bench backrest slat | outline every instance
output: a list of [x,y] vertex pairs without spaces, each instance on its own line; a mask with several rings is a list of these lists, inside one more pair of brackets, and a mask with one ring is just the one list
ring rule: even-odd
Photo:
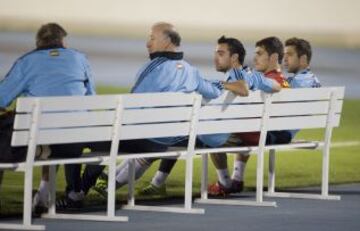
[[261,119],[259,118],[255,118],[257,119],[249,119],[241,120],[243,119],[225,120],[221,120],[203,121],[199,122],[198,127],[198,131],[197,133],[202,135],[205,134],[227,133],[243,132],[247,132],[258,131],[260,130],[261,123]]
[[[283,130],[302,129],[321,128],[325,128],[327,124],[327,115],[316,115],[312,116],[306,116],[286,117],[270,118],[268,128],[268,130]],[[334,118],[334,122],[333,126],[335,127],[339,125],[340,123],[340,115],[336,115]]]
[[194,98],[193,94],[179,93],[163,92],[161,93],[155,93],[133,94],[124,94],[122,95],[124,108],[150,107],[169,107],[169,105],[174,106],[180,106],[189,105],[191,106],[193,104]]
[[[344,94],[344,87],[338,87],[336,88],[313,88],[291,89],[284,89],[280,92],[272,95],[269,113],[270,117],[268,121],[268,130],[284,130],[314,128],[324,128],[328,125],[327,122],[330,103],[330,98],[333,93],[336,98],[334,121],[332,121],[332,127],[339,126]],[[220,98],[210,101],[206,101],[200,111],[200,119],[198,127],[198,134],[228,133],[256,131],[260,131],[261,120],[264,106],[262,93],[258,91],[256,92],[251,92],[249,96],[249,102],[246,97],[236,97],[229,92],[225,94]]]
[[[108,126],[106,127],[89,127],[65,129],[56,129],[40,130],[38,137],[37,144],[52,144],[59,143],[57,144],[83,142],[106,141],[111,141],[112,127]],[[185,136],[189,134],[189,122],[182,122],[180,123],[173,123],[132,125],[123,126],[120,136],[121,140],[162,137],[181,136]],[[16,131],[14,133],[13,146],[19,146],[26,145],[29,137],[29,131]]]
[[[40,128],[65,128],[87,126],[110,126],[113,124],[115,117],[114,110],[99,111],[73,111],[53,113],[43,113],[40,117]],[[126,124],[143,123],[166,122],[174,122],[186,119],[189,120],[191,116],[192,108],[190,107],[174,107],[170,108],[148,108],[125,110],[123,114],[122,123]],[[29,129],[31,122],[31,114],[18,114],[15,120],[14,129]]]
[[338,99],[343,99],[344,97],[344,87],[339,87],[333,88],[326,87],[322,88],[306,88],[288,89],[284,89],[280,92],[272,95],[272,101],[273,103],[285,101],[309,101],[324,100],[328,100],[330,99],[330,95],[332,90],[335,90],[335,97]]
[[[306,102],[298,102],[286,103],[288,102],[280,103],[272,103],[270,111],[271,111],[270,116],[286,116],[307,115],[312,115],[321,114],[325,115],[328,114],[329,106],[330,101],[308,101]],[[336,103],[335,109],[336,113],[340,113],[342,108],[342,101],[338,100]]]
[[[54,111],[72,111],[91,110],[114,109],[116,104],[116,99],[115,95],[104,95],[100,96],[81,96],[71,97],[67,96],[61,97],[38,97],[41,101],[41,110],[49,112]],[[25,112],[26,113],[30,113],[32,110],[32,105],[36,97],[27,97],[25,98],[20,98],[17,100],[16,111],[19,113]]]
[[[236,104],[231,106],[225,107],[222,105],[216,105],[204,107],[200,108],[200,119],[202,120],[219,118],[220,119],[242,118],[257,117],[261,117],[263,112],[263,104],[255,103],[257,104]],[[272,104],[270,111],[270,116],[283,116],[317,114],[327,114],[329,106],[329,101],[308,101],[306,102],[295,102],[287,103],[289,102],[276,103]],[[342,101],[338,100],[336,104],[336,113],[340,113],[342,108]]]
[[[40,123],[37,144],[71,143],[80,142],[103,141],[111,140],[112,128],[115,117],[116,100],[119,95],[113,95],[112,97],[108,96],[51,97],[41,98],[19,98],[17,109],[23,112],[29,109],[25,104],[31,104],[32,100],[39,99],[42,113],[40,117]],[[173,93],[150,93],[146,94],[135,94],[121,95],[124,108],[121,120],[122,123],[120,135],[120,139],[134,139],[189,135],[189,128],[193,107],[194,99],[201,96],[195,94]],[[14,126],[15,130],[13,134],[12,145],[17,146],[27,145],[29,135],[29,130],[31,123],[31,110],[25,114],[17,114]],[[83,105],[78,109],[74,108],[74,103],[76,106]],[[107,100],[113,103],[112,107],[108,102],[102,101]],[[93,100],[93,103],[87,103]],[[80,102],[87,102],[83,104]]]
[[[95,96],[83,96],[71,97],[67,96],[59,97],[41,97],[41,103],[42,111],[60,111],[67,110],[65,111],[78,110],[90,110],[113,109],[116,104],[116,95],[99,95]],[[124,107],[140,107],[144,105],[151,107],[167,106],[169,104],[176,106],[187,104],[192,104],[192,98],[189,94],[185,95],[183,100],[178,100],[179,93],[166,93],[168,97],[163,97],[163,93],[151,93],[151,95],[147,94],[125,94],[121,96],[124,98]],[[32,103],[35,97],[29,97],[25,98],[19,98],[17,102],[17,112],[31,112],[32,108]]]

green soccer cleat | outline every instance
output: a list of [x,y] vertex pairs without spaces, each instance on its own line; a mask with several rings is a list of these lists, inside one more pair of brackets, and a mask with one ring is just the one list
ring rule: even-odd
[[144,188],[140,190],[139,190],[138,194],[144,196],[165,196],[167,194],[166,190],[166,186],[164,183],[162,186],[158,187],[152,184],[150,184]]
[[103,174],[100,175],[95,185],[92,189],[101,195],[102,197],[107,198],[108,196],[107,197],[108,180],[107,175],[103,173]]

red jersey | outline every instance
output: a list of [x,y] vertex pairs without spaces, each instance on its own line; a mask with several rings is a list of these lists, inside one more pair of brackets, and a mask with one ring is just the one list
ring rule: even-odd
[[[237,133],[236,136],[242,140],[243,145],[247,146],[248,145],[255,146],[253,145],[258,145],[259,140],[260,136],[260,132],[246,132],[244,133]],[[278,70],[274,70],[264,73],[264,77],[272,79],[278,82],[282,88],[289,88],[289,85],[284,76],[282,72]]]
[[272,79],[278,82],[282,88],[289,88],[289,85],[284,76],[282,72],[278,70],[274,70],[264,73],[264,75],[267,79],[268,78]]

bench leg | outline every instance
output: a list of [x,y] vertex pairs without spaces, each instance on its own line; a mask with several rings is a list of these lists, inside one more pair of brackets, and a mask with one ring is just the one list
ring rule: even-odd
[[185,209],[186,209],[190,210],[192,206],[192,191],[193,165],[193,156],[188,154],[186,158],[186,162],[185,185],[185,199],[184,204]]
[[129,163],[128,174],[128,206],[134,206],[135,204],[134,192],[135,182],[135,159],[130,159],[128,165]]
[[[29,182],[30,176],[28,180],[24,179],[25,182],[24,185],[30,187],[30,190],[24,190],[24,207],[23,220],[22,224],[10,223],[0,223],[0,230],[45,230],[45,226],[43,225],[35,225],[31,224],[31,206],[32,180],[32,176],[31,178],[31,182]],[[0,187],[2,182],[3,172],[4,171],[0,170]],[[29,196],[29,191],[30,193],[30,201],[25,202],[27,201],[26,200]],[[24,174],[25,176],[26,178],[26,174]]]
[[268,182],[268,193],[274,193],[275,191],[275,149],[270,149],[269,152],[269,165]]
[[23,219],[24,225],[29,226],[31,225],[32,215],[32,201],[33,175],[33,169],[32,165],[29,169],[27,165],[26,167],[27,169],[24,173],[24,197],[23,206]]
[[43,225],[28,225],[22,224],[4,223],[0,223],[0,230],[45,230],[45,226]]
[[114,217],[115,215],[115,186],[116,168],[116,160],[115,162],[111,162],[109,163],[108,182],[108,189],[107,208],[107,216],[110,217]]
[[322,158],[322,180],[321,195],[324,196],[328,196],[328,192],[329,174],[329,148],[325,146],[323,149]]
[[203,154],[202,157],[202,167],[201,184],[201,199],[208,199],[208,193],[207,189],[208,183],[208,154]]
[[108,189],[108,198],[107,211],[106,215],[79,214],[72,214],[56,213],[56,207],[55,203],[56,199],[56,185],[55,181],[56,171],[56,166],[50,166],[50,176],[49,180],[50,186],[50,198],[49,213],[42,215],[42,218],[55,219],[79,220],[95,221],[122,222],[128,222],[128,216],[115,216],[115,177],[111,176],[111,172],[115,173],[114,167],[109,169],[109,186],[113,180],[113,186]]
[[333,200],[339,200],[342,198],[338,195],[329,195],[329,174],[330,150],[330,138],[327,138],[325,142],[325,146],[323,147],[323,151],[322,156],[323,154],[322,169],[322,178],[321,193],[321,197],[318,199]]
[[[202,168],[201,189],[201,197],[200,199],[196,199],[195,202],[201,204],[223,205],[246,206],[256,206],[273,207],[277,207],[276,202],[268,201],[263,201],[262,192],[263,188],[262,186],[263,182],[264,181],[260,182],[261,186],[257,185],[256,200],[256,201],[252,200],[222,199],[208,199],[207,185],[208,175],[208,155],[202,155],[202,159],[203,159],[202,165],[203,169]],[[263,178],[263,170],[258,168],[257,175],[259,179],[261,175],[261,181]],[[262,161],[262,166],[263,168],[263,161],[260,156],[260,162]],[[260,163],[258,162],[257,166],[261,166],[261,163]]]
[[[341,198],[340,196],[336,195],[329,195],[328,191],[329,173],[329,150],[330,149],[325,146],[322,153],[323,157],[322,164],[322,179],[321,194],[305,193],[280,192],[275,192],[275,149],[274,151],[273,164],[271,163],[272,161],[271,151],[270,149],[269,163],[269,187],[268,192],[264,194],[269,197],[288,198],[309,199],[332,200],[340,200]],[[273,181],[272,183],[270,172],[273,171]],[[272,165],[273,168],[270,167]]]
[[262,203],[263,201],[263,186],[264,168],[264,153],[259,151],[257,155],[257,163],[256,182],[256,202],[258,203]]
[[50,191],[49,193],[50,197],[49,200],[49,207],[48,214],[51,215],[55,215],[56,213],[56,167],[55,165],[51,165],[50,167],[49,165],[49,187]]
[[129,165],[129,193],[128,204],[122,207],[122,209],[132,210],[162,212],[181,213],[200,214],[204,214],[204,209],[196,208],[192,208],[192,181],[193,161],[193,157],[191,156],[186,158],[186,164],[185,187],[185,192],[184,207],[179,207],[157,206],[153,206],[135,205],[134,196],[134,181],[135,177],[134,164],[134,159],[130,160]]

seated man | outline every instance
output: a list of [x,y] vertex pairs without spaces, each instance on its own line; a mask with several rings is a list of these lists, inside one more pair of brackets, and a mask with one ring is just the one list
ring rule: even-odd
[[[197,69],[192,66],[183,60],[183,53],[178,51],[181,42],[181,38],[174,26],[168,23],[157,23],[152,26],[147,44],[150,60],[139,71],[136,82],[131,91],[132,93],[163,92],[197,92],[207,99],[215,98],[222,94],[223,89],[234,90],[237,94],[244,95],[248,95],[248,90],[246,84],[241,80],[230,83],[226,83],[219,81],[209,81],[202,78]],[[168,147],[186,139],[186,137],[171,137],[165,138],[121,141],[118,151],[135,152],[144,152],[165,151]],[[87,165],[82,176],[81,190],[86,194],[95,183],[99,175],[103,172],[104,166],[92,165]],[[136,176],[139,177],[155,159],[140,159],[135,162]],[[63,201],[59,201],[58,205],[66,208],[69,205],[78,204],[83,198],[74,198],[66,197]],[[93,151],[110,150],[110,142],[99,143],[90,144]],[[123,181],[123,176],[117,175],[116,179],[118,184]],[[74,175],[72,179],[79,179],[79,175]]]
[[[0,108],[4,108],[19,96],[31,97],[38,96],[56,96],[79,95],[91,95],[95,94],[94,84],[89,63],[85,55],[73,49],[66,48],[64,42],[67,32],[59,25],[55,23],[49,23],[41,26],[36,35],[36,49],[24,55],[17,60],[3,80],[0,83]],[[78,156],[82,154],[83,144],[72,144],[70,145],[52,145],[50,148],[46,146],[38,148],[38,154],[44,154],[58,157],[71,155]],[[42,178],[38,192],[35,196],[33,205],[39,210],[47,206],[48,194],[48,167],[44,167]],[[22,158],[16,161],[25,160],[26,150]],[[67,174],[70,166],[65,166]]]
[[[257,72],[252,73],[242,68],[246,51],[240,41],[232,38],[228,38],[224,37],[219,38],[215,56],[215,60],[216,70],[227,73],[228,77],[227,82],[231,83],[241,80],[245,82],[251,90],[260,89],[270,92],[275,92],[280,90],[280,86],[274,81],[264,78],[263,75]],[[156,183],[150,185],[147,192],[161,190],[161,186],[177,160],[171,159],[163,159],[161,162],[160,169],[155,177],[158,182],[160,182],[159,186],[155,185]],[[197,138],[197,146],[218,147],[224,145],[231,134],[215,134],[213,135],[202,135]],[[119,168],[117,170],[117,183],[119,187],[127,183],[127,161],[123,161]],[[104,192],[105,187],[99,184],[96,190]],[[141,175],[147,166],[138,171],[137,174]],[[141,163],[146,162],[148,159],[138,159],[137,161]],[[160,180],[157,180],[159,176]]]
[[[281,70],[281,64],[284,54],[284,48],[282,42],[276,37],[268,37],[256,42],[255,49],[254,64],[255,70],[264,73],[265,77],[277,81],[283,88],[287,88],[288,84]],[[227,159],[224,153],[211,155],[212,160],[217,170],[219,181],[209,186],[208,191],[209,195],[217,196],[229,191],[233,193],[242,192],[244,183],[243,180],[245,165],[249,158],[249,152],[243,152],[236,155],[236,158],[234,162],[234,168],[231,180],[228,173]],[[267,133],[267,138],[266,142],[274,144],[287,143],[291,141],[291,135],[290,131],[271,131]],[[241,133],[235,134],[236,139],[240,139],[242,146],[251,146],[258,145],[260,134],[259,132],[247,132],[245,133]]]
[[[320,87],[320,83],[314,74],[310,70],[309,66],[312,53],[310,44],[306,40],[295,38],[290,38],[285,43],[284,63],[288,73],[292,73],[295,75],[287,79],[288,83],[291,88],[310,87]],[[233,173],[231,179],[231,181],[227,174],[227,166],[216,163],[217,159],[213,158],[214,163],[217,169],[219,181],[216,183],[209,186],[209,195],[217,196],[222,195],[226,195],[230,193],[237,193],[243,191],[245,169],[249,156],[249,152],[243,152],[245,153],[238,154],[234,163]],[[271,131],[267,133],[266,144],[282,144],[291,142],[298,130],[293,130],[289,131]],[[256,44],[255,66],[259,71],[263,71],[267,75],[271,73],[271,69],[275,70],[280,68],[282,54],[281,53],[282,48],[278,50],[279,61],[274,65],[270,65],[267,70],[261,70],[259,63],[262,49],[268,50],[270,46],[265,45],[263,39]],[[240,133],[238,136],[246,146],[257,145],[259,140],[259,133]],[[269,60],[271,64],[271,54],[268,52]],[[282,73],[278,72],[279,77]]]

